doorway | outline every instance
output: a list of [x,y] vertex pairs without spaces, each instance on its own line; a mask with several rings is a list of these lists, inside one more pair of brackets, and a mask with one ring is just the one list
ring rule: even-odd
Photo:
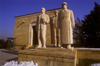
[[37,31],[35,30],[36,28],[36,26],[32,26],[33,32],[33,41],[32,39],[33,43],[32,41],[34,47],[36,47],[38,44],[38,40]]

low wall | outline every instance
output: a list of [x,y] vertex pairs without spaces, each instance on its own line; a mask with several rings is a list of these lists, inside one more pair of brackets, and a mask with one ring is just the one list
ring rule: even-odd
[[39,66],[41,65],[42,66],[91,66],[91,64],[98,63],[100,63],[100,49],[91,48],[93,49],[87,48],[82,48],[78,49],[80,48],[75,48],[73,51],[67,50],[63,48],[64,49],[60,48],[45,48],[47,49],[42,48],[40,49],[35,49],[35,51],[33,50],[23,50],[18,52],[18,56],[19,56],[18,60],[19,62],[22,61],[34,61],[34,62],[39,64]]
[[77,66],[90,66],[92,64],[96,63],[100,63],[100,48],[96,49],[97,48],[79,48],[81,49],[77,48],[74,50],[77,50]]
[[34,63],[38,63],[38,66],[76,66],[76,52],[68,49],[62,48],[38,48],[34,50],[22,50],[18,52],[18,59],[19,63],[21,61],[33,61]]

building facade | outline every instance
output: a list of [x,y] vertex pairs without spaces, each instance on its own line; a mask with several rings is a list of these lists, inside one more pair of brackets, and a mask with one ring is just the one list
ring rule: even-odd
[[[37,33],[35,29],[36,28],[37,16],[41,13],[39,12],[36,13],[35,13],[19,16],[15,17],[15,21],[14,34],[14,38],[16,38],[15,45],[14,44],[14,49],[22,49],[34,46],[35,48],[37,44],[38,46]],[[54,46],[54,44],[51,44],[51,33],[50,28],[50,24],[51,23],[47,24],[46,39],[46,45],[49,46]],[[62,10],[59,8],[57,9],[47,10],[46,12],[47,16],[48,14],[50,18],[54,16],[54,11],[56,10],[60,11],[58,10]]]

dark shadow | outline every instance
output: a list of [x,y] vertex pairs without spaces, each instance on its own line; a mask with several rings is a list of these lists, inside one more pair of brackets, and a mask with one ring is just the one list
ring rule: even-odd
[[[91,64],[100,63],[100,60],[90,59],[79,59],[79,66],[91,66]],[[95,66],[96,66],[96,65],[95,64]]]
[[10,50],[5,50],[7,51],[3,50],[1,51],[7,53],[11,54],[18,55],[18,51],[12,50],[8,51]]
[[17,26],[17,28],[23,24],[25,22],[23,22]]
[[35,48],[37,44],[38,46],[38,42],[37,33],[35,29],[36,29],[36,26],[32,26],[33,30],[33,45]]
[[6,61],[10,61],[15,60],[13,61],[18,61],[18,57],[17,57],[15,58],[14,58],[6,60]]

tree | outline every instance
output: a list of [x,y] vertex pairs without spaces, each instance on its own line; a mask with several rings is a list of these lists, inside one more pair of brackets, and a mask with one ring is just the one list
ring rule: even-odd
[[4,39],[0,39],[0,49],[3,48],[4,49],[5,48],[6,49],[7,48],[8,40],[6,42]]
[[93,10],[91,10],[90,14],[86,15],[85,14],[84,20],[82,20],[81,32],[80,32],[82,35],[82,37],[81,37],[83,41],[82,43],[86,46],[89,47],[100,47],[100,5],[97,4],[99,3],[95,3],[94,2],[95,6]]
[[73,33],[74,37],[73,37],[75,41],[74,44],[81,44],[81,34],[80,33],[81,29],[80,29],[82,24],[81,20],[77,17],[77,20],[75,22],[75,27],[73,31]]
[[83,47],[83,40],[81,32],[83,31],[81,31],[82,29],[82,21],[77,17],[76,21],[75,22],[75,29],[74,27],[73,32],[74,44],[71,46],[78,47]]
[[3,48],[5,43],[5,40],[4,39],[0,39],[0,48]]

